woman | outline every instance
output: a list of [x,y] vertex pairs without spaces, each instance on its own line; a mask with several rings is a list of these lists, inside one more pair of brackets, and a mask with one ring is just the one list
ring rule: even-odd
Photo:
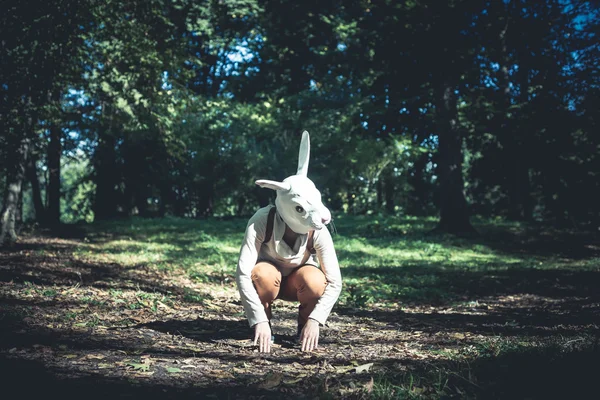
[[310,147],[308,133],[304,132],[300,148],[298,172],[281,182],[262,180],[256,182],[259,186],[277,190],[276,207],[270,206],[258,210],[248,223],[238,262],[236,278],[241,298],[250,326],[254,328],[254,345],[258,344],[260,352],[271,352],[271,304],[276,299],[300,302],[298,317],[298,332],[302,351],[311,351],[317,348],[319,337],[319,326],[325,323],[341,292],[341,274],[331,235],[325,226],[331,221],[331,214],[321,201],[321,194],[307,176]]

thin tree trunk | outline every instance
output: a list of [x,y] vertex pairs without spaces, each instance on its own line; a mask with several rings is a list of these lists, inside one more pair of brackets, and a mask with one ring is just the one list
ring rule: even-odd
[[41,192],[38,174],[37,173],[36,162],[34,154],[30,154],[30,156],[27,161],[27,166],[26,170],[27,178],[30,183],[32,191],[32,200],[35,212],[35,218],[38,223],[43,223],[45,220],[45,213],[44,204],[41,196]]
[[514,91],[510,86],[511,78],[508,67],[516,61],[511,58],[507,43],[508,30],[512,28],[512,18],[518,18],[519,12],[519,5],[517,1],[505,5],[507,22],[504,28],[500,33],[499,40],[501,45],[502,63],[499,78],[499,84],[502,89],[502,113],[498,136],[503,148],[506,176],[505,188],[507,192],[509,203],[508,213],[510,218],[516,220],[529,220],[532,216],[532,211],[530,195],[529,174],[529,169],[527,165],[527,156],[526,137],[528,133],[524,127],[519,125],[517,117],[513,116],[510,109],[512,99],[516,98],[521,104],[526,104],[528,100],[528,92],[529,88],[527,64],[527,51],[516,52],[516,57],[519,64],[519,69],[518,73],[521,77],[520,88],[520,97],[516,97]]
[[25,169],[30,142],[30,140],[27,135],[23,135],[18,144],[16,150],[12,155],[13,160],[9,163],[9,167],[7,171],[7,182],[4,199],[5,199],[2,211],[0,214],[0,246],[13,244],[18,239],[16,227],[19,197],[21,196],[23,179],[25,175]]
[[61,186],[60,179],[61,165],[60,167],[62,148],[61,141],[62,129],[53,122],[50,128],[50,141],[48,147],[48,168],[49,172],[48,193],[48,201],[49,199],[47,217],[46,221],[51,225],[60,225],[60,192]]
[[377,210],[380,211],[383,209],[384,202],[383,197],[383,179],[380,175],[376,183],[376,194]]
[[353,196],[354,196],[351,189],[348,189],[347,192],[347,196],[348,212],[352,214],[356,213],[355,212],[354,207],[355,200]]
[[454,85],[446,83],[439,94],[439,102],[437,108],[439,149],[439,174],[441,195],[440,200],[440,221],[435,230],[448,233],[459,234],[476,232],[469,221],[468,207],[464,194],[464,189],[462,165],[463,160],[462,147],[462,136],[458,125],[457,98]]
[[243,215],[245,208],[246,202],[246,198],[243,196],[239,196],[238,198],[236,210],[236,216],[240,216]]
[[116,140],[112,133],[113,117],[111,109],[102,101],[101,106],[103,117],[110,122],[105,128],[103,132],[98,132],[98,144],[94,154],[94,163],[96,190],[93,207],[94,215],[94,220],[104,220],[116,217],[118,205],[117,192],[116,187],[120,179],[120,175],[116,165],[117,160],[116,147]]
[[260,208],[267,207],[270,203],[270,198],[268,192],[270,192],[262,189],[261,189],[257,186],[256,185],[253,189]]
[[19,195],[17,206],[16,219],[16,226],[17,234],[19,233],[18,231],[20,226],[22,226],[23,220],[23,195],[25,182],[23,182],[22,185]]
[[429,158],[429,154],[423,154],[414,161],[413,174],[409,179],[411,184],[414,189],[411,196],[409,196],[410,200],[410,214],[423,215],[425,214],[425,205],[429,203],[429,199],[427,194],[429,191],[426,183],[425,182],[425,176],[424,172]]
[[167,214],[168,208],[173,203],[172,194],[170,187],[167,182],[163,181],[159,184],[160,196],[160,200],[159,205],[158,216],[162,218]]
[[115,188],[117,181],[117,172],[115,167],[116,161],[115,147],[116,143],[114,137],[109,133],[101,135],[95,155],[95,170],[96,190],[94,206],[94,214],[96,220],[101,220],[113,218],[117,215],[117,194]]
[[390,170],[385,172],[384,177],[384,196],[385,202],[386,212],[390,214],[394,214],[395,210],[394,197],[395,192],[394,189],[394,183],[392,174]]
[[[519,194],[521,212],[521,216],[525,221],[529,221],[533,219],[533,202],[531,196],[530,172],[528,152],[531,148],[530,131],[529,127],[526,122],[520,124],[520,129],[521,143],[517,146],[518,150],[518,157],[519,162],[516,167],[516,179],[518,183],[517,190]],[[529,104],[529,69],[525,67],[520,71],[521,75],[520,94],[519,98],[521,104]],[[528,64],[526,62],[522,64]]]

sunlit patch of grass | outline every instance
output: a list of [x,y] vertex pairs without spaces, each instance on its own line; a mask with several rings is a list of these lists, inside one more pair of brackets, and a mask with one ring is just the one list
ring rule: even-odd
[[[470,293],[481,293],[482,282],[492,291],[501,290],[505,282],[511,282],[510,271],[515,269],[530,270],[555,270],[573,268],[597,268],[598,259],[567,260],[551,255],[535,255],[506,250],[506,246],[499,246],[497,238],[486,240],[485,235],[523,234],[522,240],[528,239],[526,225],[503,221],[490,221],[474,218],[475,224],[484,236],[477,238],[461,238],[445,235],[430,235],[429,231],[435,226],[436,219],[419,217],[343,216],[336,218],[337,231],[333,236],[344,279],[344,287],[339,304],[356,307],[368,307],[371,303],[392,304],[413,301],[436,303],[445,302],[467,301]],[[215,284],[233,287],[235,283],[234,277],[239,249],[243,238],[246,221],[242,219],[224,221],[212,219],[198,221],[178,218],[148,219],[133,218],[128,220],[107,222],[91,225],[88,230],[88,241],[79,246],[77,253],[78,257],[98,262],[115,263],[125,266],[147,265],[158,269],[183,271],[193,281],[209,285]]]
[[[89,233],[89,244],[81,245],[77,252],[78,257],[94,261],[118,263],[125,266],[150,265],[159,269],[183,269],[197,276],[200,269],[204,274],[226,270],[230,273],[234,271],[237,258],[244,232],[244,225],[239,221],[234,224],[225,220],[223,229],[219,229],[220,221],[200,221],[171,218],[159,220],[146,220],[134,218],[126,221],[115,221],[91,226]],[[100,234],[100,229],[106,230]]]

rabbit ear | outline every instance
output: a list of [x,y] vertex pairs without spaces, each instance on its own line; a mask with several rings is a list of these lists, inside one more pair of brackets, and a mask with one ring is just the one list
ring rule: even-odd
[[305,130],[302,135],[299,153],[298,167],[296,175],[307,176],[310,154],[310,144],[309,133]]
[[268,180],[257,180],[255,183],[259,186],[263,188],[268,188],[274,190],[276,190],[289,191],[291,188],[290,184],[285,182],[280,182]]

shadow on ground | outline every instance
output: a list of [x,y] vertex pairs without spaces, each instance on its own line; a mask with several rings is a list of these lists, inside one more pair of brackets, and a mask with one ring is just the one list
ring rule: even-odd
[[[366,285],[345,288],[357,296],[345,305],[337,307],[329,328],[323,330],[324,351],[310,355],[300,353],[291,336],[281,335],[282,347],[268,357],[255,353],[249,342],[251,331],[238,315],[242,306],[216,294],[209,305],[205,295],[196,303],[187,302],[184,289],[148,265],[123,266],[115,263],[87,262],[76,259],[71,253],[78,240],[88,236],[89,231],[65,232],[58,241],[48,237],[31,240],[0,253],[0,362],[2,397],[23,399],[44,397],[160,399],[169,398],[313,398],[321,396],[338,398],[395,397],[534,399],[594,398],[597,393],[596,380],[599,366],[600,272],[596,269],[559,268],[545,269],[521,265],[488,265],[470,269],[443,262],[366,267],[346,265],[343,272],[346,279],[365,279]],[[598,249],[590,237],[517,234],[512,236],[487,236],[486,243],[503,253],[572,257],[564,262],[598,257]],[[91,306],[81,300],[90,288],[172,295],[177,306],[154,310],[140,323],[141,310],[127,308],[128,304]],[[65,317],[65,310],[81,309],[87,314],[101,313],[98,324],[78,326]],[[400,305],[393,309],[379,308],[368,300],[386,291],[387,301]],[[27,291],[38,286],[40,292],[57,287],[75,292],[57,297]],[[238,221],[218,230],[212,225],[205,231],[215,235],[237,233]],[[265,375],[274,371],[285,374],[275,385],[265,385]],[[165,227],[153,228],[144,221],[139,227],[147,235],[164,233]],[[165,231],[182,235],[189,225],[180,222]],[[370,256],[357,250],[340,255],[352,260]],[[373,363],[373,371],[358,374],[355,365]],[[143,356],[153,360],[151,371],[143,370]],[[208,281],[205,286],[223,289],[216,282]],[[91,239],[101,243],[105,239],[100,233]],[[193,242],[186,238],[181,240],[182,247]]]

